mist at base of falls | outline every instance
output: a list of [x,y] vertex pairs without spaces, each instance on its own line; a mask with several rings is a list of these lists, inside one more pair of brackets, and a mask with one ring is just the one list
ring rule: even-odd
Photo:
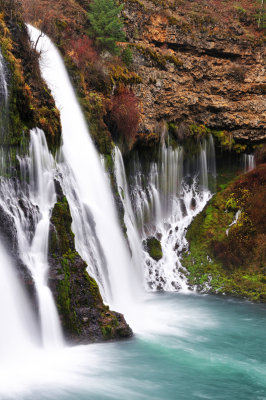
[[158,293],[149,295],[149,299],[143,304],[150,319],[154,319],[151,325],[148,319],[140,331],[132,339],[125,341],[60,349],[53,352],[29,352],[24,363],[16,364],[1,370],[0,399],[41,400],[55,399],[66,400],[126,400],[140,400],[165,399],[169,400],[214,399],[228,400],[241,398],[241,400],[263,400],[266,395],[265,354],[264,337],[266,324],[265,317],[265,305],[256,305],[222,297]]

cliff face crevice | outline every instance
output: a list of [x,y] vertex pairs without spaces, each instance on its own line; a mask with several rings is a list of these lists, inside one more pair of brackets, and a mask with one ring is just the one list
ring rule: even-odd
[[[166,42],[162,42],[155,40],[151,41],[156,47],[163,48],[166,46],[169,50],[170,49],[184,53],[188,53],[200,56],[205,54],[211,57],[217,58],[220,59],[225,59],[233,61],[237,60],[241,58],[241,54],[232,52],[226,51],[225,52],[223,48],[199,48],[189,43],[182,43]],[[215,45],[215,41],[213,44]]]
[[263,34],[255,29],[255,24],[251,10],[244,10],[246,17],[241,19],[234,8],[229,19],[223,14],[229,6],[224,4],[219,18],[215,9],[215,1],[204,2],[200,5],[195,2],[174,2],[181,4],[176,6],[169,0],[164,7],[155,1],[126,1],[125,12],[127,35],[134,53],[134,68],[143,81],[135,89],[141,105],[142,115],[141,131],[146,132],[155,132],[159,121],[192,124],[203,124],[214,130],[224,130],[230,132],[236,140],[256,142],[265,140],[266,107],[265,96],[266,87],[265,76],[265,48],[263,44]]

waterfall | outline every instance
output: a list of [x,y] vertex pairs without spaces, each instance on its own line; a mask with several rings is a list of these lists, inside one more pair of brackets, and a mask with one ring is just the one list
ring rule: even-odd
[[[62,134],[63,143],[61,153],[59,169],[62,176],[62,185],[69,203],[73,221],[72,228],[75,235],[75,245],[77,250],[87,263],[89,272],[98,282],[104,299],[118,311],[127,309],[133,301],[135,290],[138,285],[134,269],[128,249],[119,224],[113,197],[108,177],[104,170],[99,157],[90,137],[88,129],[60,54],[48,37],[43,36],[38,41],[37,50],[41,52],[41,72],[54,97],[57,106],[61,111]],[[29,31],[32,41],[36,42],[40,34],[39,30],[29,26]]]
[[0,51],[0,104],[5,103],[7,103],[8,95],[8,89],[6,77],[6,69],[4,59],[1,50]]
[[255,158],[253,154],[243,154],[243,160],[242,158],[243,168],[244,173],[253,170],[256,166],[255,162]]
[[[115,147],[113,155],[115,170],[115,174],[118,188],[121,200],[123,204],[125,214],[124,216],[124,220],[127,230],[127,234],[132,255],[132,261],[134,266],[138,268],[138,272],[137,277],[141,278],[143,269],[143,259],[142,252],[141,241],[140,237],[136,228],[137,224],[136,220],[131,203],[125,170],[122,155],[118,147]],[[143,283],[139,282],[139,287]]]
[[0,242],[0,291],[1,295],[0,310],[1,325],[0,336],[0,344],[1,362],[6,362],[11,363],[15,357],[26,358],[29,350],[32,347],[36,340],[36,328],[34,318],[23,289],[21,287],[14,271],[14,267],[4,248]]
[[1,120],[0,129],[0,135],[1,139],[3,138],[7,127],[7,123],[8,97],[7,72],[5,62],[0,48],[0,122]]
[[[130,161],[133,165],[130,170],[129,177],[130,184],[128,188],[126,175],[122,157],[118,147],[114,153],[116,178],[118,185],[121,199],[125,209],[125,216],[124,220],[130,237],[134,237],[134,241],[138,246],[133,247],[131,251],[138,253],[138,258],[142,261],[147,289],[172,291],[179,290],[187,291],[188,287],[181,257],[183,251],[187,249],[188,244],[185,237],[187,228],[193,219],[204,207],[211,196],[209,186],[216,177],[215,151],[212,135],[199,144],[198,154],[189,160],[184,160],[184,151],[182,147],[174,149],[170,146],[163,143],[159,152],[158,160],[150,162],[148,168],[142,165],[137,155]],[[155,237],[161,242],[163,257],[158,261],[154,260],[145,249],[141,249],[140,243],[150,237]]]
[[[38,40],[38,49],[41,53],[41,68],[42,74],[51,90],[61,114],[63,144],[60,152],[59,163],[59,179],[70,206],[71,214],[73,219],[72,228],[75,235],[75,243],[77,250],[88,265],[88,271],[97,281],[105,301],[117,309],[123,311],[131,307],[142,274],[143,258],[144,262],[147,286],[153,290],[162,289],[167,290],[188,289],[180,257],[182,252],[188,246],[185,237],[187,228],[196,214],[201,211],[210,198],[209,179],[216,177],[214,146],[212,136],[207,137],[199,143],[198,150],[188,161],[184,159],[184,150],[180,147],[174,148],[163,143],[157,161],[151,162],[148,171],[143,171],[143,167],[137,156],[133,162],[133,173],[129,178],[128,186],[122,158],[117,148],[114,153],[116,179],[118,184],[121,200],[124,206],[128,240],[131,250],[131,258],[119,225],[109,181],[90,137],[88,130],[60,55],[56,48],[45,35]],[[147,252],[143,253],[141,242],[151,236],[156,236],[161,242],[164,257],[159,261],[153,260]],[[36,28],[28,27],[32,40],[36,41],[40,34]]]
[[[0,192],[1,194],[0,203],[4,211],[14,220],[17,236],[20,258],[29,270],[34,280],[39,306],[39,313],[41,325],[42,339],[45,347],[58,346],[62,344],[62,338],[60,326],[56,308],[51,292],[47,285],[49,266],[47,260],[49,227],[51,210],[56,200],[56,196],[54,186],[54,163],[53,158],[49,152],[44,134],[41,130],[37,129],[31,131],[30,149],[28,157],[18,157],[20,165],[20,169],[22,177],[22,184],[17,179],[5,178],[2,177],[0,181]],[[29,179],[29,183],[25,182]]]

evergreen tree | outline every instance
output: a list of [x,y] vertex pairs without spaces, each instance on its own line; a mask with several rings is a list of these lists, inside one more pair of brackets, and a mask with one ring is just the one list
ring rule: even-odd
[[97,45],[103,48],[108,50],[114,54],[118,52],[118,49],[116,45],[116,41],[123,41],[125,38],[124,32],[122,31],[123,25],[123,21],[118,17],[124,5],[118,5],[115,0],[93,0],[90,6],[90,10],[88,16],[91,26],[89,33],[96,41]]

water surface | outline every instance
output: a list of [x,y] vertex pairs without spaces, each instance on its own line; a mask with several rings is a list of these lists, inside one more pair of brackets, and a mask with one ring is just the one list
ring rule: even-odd
[[136,334],[133,339],[125,341],[67,348],[52,352],[34,351],[19,363],[1,371],[1,381],[0,392],[3,399],[13,398],[27,400],[46,399],[69,400],[95,400],[120,399],[159,400],[222,399],[261,400],[266,399],[266,354],[265,343],[266,321],[266,306],[223,297],[157,293],[149,295],[144,303],[135,310],[129,318],[135,327]]

